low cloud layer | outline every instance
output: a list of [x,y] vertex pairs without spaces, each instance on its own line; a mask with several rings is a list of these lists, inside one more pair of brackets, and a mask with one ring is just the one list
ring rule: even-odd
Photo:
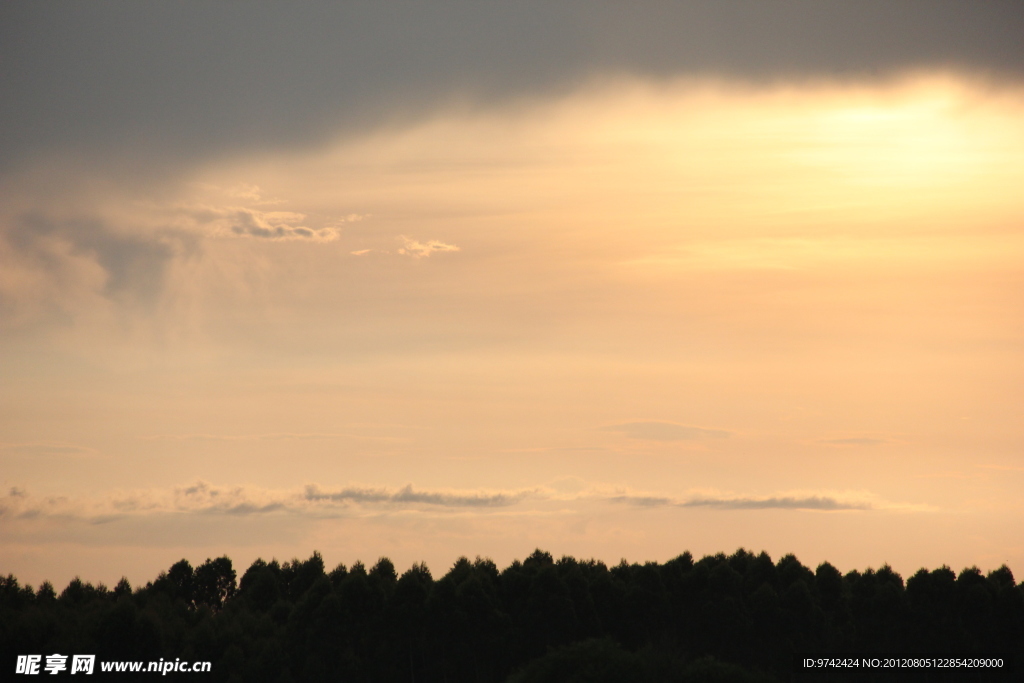
[[276,514],[311,518],[360,516],[390,512],[407,511],[425,514],[459,511],[485,514],[510,508],[525,515],[546,511],[551,514],[598,509],[605,505],[625,505],[642,508],[674,507],[731,510],[853,511],[886,510],[922,511],[925,507],[890,503],[866,493],[800,493],[759,496],[692,493],[678,497],[657,494],[616,490],[601,486],[588,486],[578,491],[567,492],[544,486],[513,490],[469,490],[420,488],[410,484],[398,488],[355,486],[331,488],[310,484],[299,490],[278,490],[249,486],[219,486],[202,480],[186,486],[131,492],[113,492],[96,498],[35,495],[25,487],[13,486],[0,499],[0,519],[6,524],[22,521],[47,519],[105,524],[130,517],[173,514],[246,516]]
[[410,484],[396,490],[370,487],[350,487],[331,489],[309,484],[301,490],[274,490],[248,486],[220,486],[198,480],[193,484],[168,490],[150,490],[120,493],[114,492],[98,498],[32,495],[23,487],[12,487],[0,501],[0,518],[8,521],[42,519],[86,521],[92,523],[105,523],[131,516],[162,514],[260,515],[274,513],[314,517],[343,515],[386,510],[414,509],[427,510],[500,508],[512,506],[539,492],[530,490],[498,491],[436,490],[417,488]]

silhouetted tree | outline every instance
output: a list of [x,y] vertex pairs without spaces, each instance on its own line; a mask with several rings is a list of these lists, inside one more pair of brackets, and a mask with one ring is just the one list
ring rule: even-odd
[[491,560],[461,558],[436,582],[425,565],[416,564],[399,577],[391,560],[380,558],[369,571],[361,562],[326,573],[320,553],[286,562],[255,560],[238,581],[229,558],[208,559],[194,569],[184,558],[137,591],[123,578],[112,591],[75,578],[58,594],[47,581],[34,590],[10,575],[0,578],[0,656],[10,664],[19,653],[94,652],[102,659],[145,661],[179,658],[214,662],[210,681],[411,681],[415,683],[527,681],[760,681],[793,679],[791,653],[998,652],[1024,660],[1024,589],[1006,566],[984,575],[975,567],[956,575],[947,567],[916,572],[906,583],[889,566],[843,575],[828,562],[811,571],[790,554],[774,563],[768,555],[739,549],[731,555],[719,554],[695,560],[687,552],[663,564],[622,562],[610,568],[599,562],[554,557],[540,549],[500,571]]

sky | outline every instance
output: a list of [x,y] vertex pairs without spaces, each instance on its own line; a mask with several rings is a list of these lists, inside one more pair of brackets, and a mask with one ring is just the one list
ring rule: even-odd
[[320,551],[329,565],[389,557],[401,571],[422,560],[439,576],[461,556],[487,556],[502,566],[537,549],[615,564],[748,549],[859,570],[888,563],[906,576],[923,567],[1009,567],[1024,578],[1024,204],[1024,8],[1017,2],[739,3],[307,3],[6,3],[0,10],[0,356],[0,571],[30,583],[147,581],[183,557],[195,564],[227,553],[240,572],[258,557],[283,561]]

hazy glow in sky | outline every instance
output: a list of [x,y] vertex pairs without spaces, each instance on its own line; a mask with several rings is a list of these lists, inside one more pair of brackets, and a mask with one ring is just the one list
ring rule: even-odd
[[42,156],[0,186],[0,372],[0,536],[7,570],[27,579],[145,580],[183,555],[197,561],[226,552],[243,566],[257,556],[286,558],[319,549],[330,563],[388,555],[400,568],[422,559],[440,571],[460,555],[491,555],[500,565],[539,546],[558,554],[639,561],[747,548],[850,568],[892,563],[901,572],[938,564],[1024,567],[1021,526],[1024,237],[1024,91],[934,70],[888,80],[744,85],[723,79],[601,79],[567,93],[478,106],[449,104],[422,118],[344,134],[328,144],[217,155],[184,171],[143,176],[92,173],[72,157]]

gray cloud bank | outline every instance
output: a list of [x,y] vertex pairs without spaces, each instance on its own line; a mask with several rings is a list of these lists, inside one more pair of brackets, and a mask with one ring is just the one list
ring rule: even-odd
[[783,509],[806,510],[865,510],[873,508],[870,504],[862,502],[841,501],[833,497],[821,496],[810,496],[808,497],[777,497],[755,498],[697,498],[681,503],[681,507],[706,507],[732,509]]
[[611,501],[642,507],[657,507],[669,505],[686,508],[708,508],[732,510],[763,510],[772,509],[795,510],[835,511],[844,510],[871,510],[877,507],[868,502],[855,500],[842,500],[832,496],[813,495],[807,496],[737,497],[711,496],[700,496],[680,501],[665,497],[649,496],[623,495],[610,498]]
[[86,3],[6,2],[0,10],[0,173],[44,152],[115,153],[137,166],[187,163],[234,150],[314,144],[346,129],[408,119],[454,98],[475,103],[543,95],[573,87],[597,75],[622,73],[661,78],[683,75],[720,76],[750,81],[867,76],[930,67],[966,69],[1016,81],[1024,77],[1024,4],[1014,0],[979,2],[971,0],[797,0],[767,3],[730,1],[621,3],[596,1],[481,3],[460,0],[444,2],[167,3],[98,1]]
[[347,515],[395,510],[437,511],[467,509],[483,510],[513,506],[532,496],[539,497],[537,490],[483,491],[417,489],[410,484],[396,490],[353,486],[332,490],[311,484],[301,490],[267,489],[249,486],[218,486],[202,480],[189,485],[172,489],[111,493],[93,498],[72,498],[65,496],[36,496],[20,487],[11,487],[5,496],[0,494],[0,521],[49,519],[103,524],[139,515],[185,514],[247,516],[274,513],[315,517]]
[[348,488],[336,491],[324,491],[313,485],[306,487],[304,498],[309,501],[351,502],[358,503],[424,504],[443,507],[499,507],[513,505],[527,496],[526,492],[484,494],[466,494],[425,491],[416,491],[410,484],[394,493],[381,489]]

